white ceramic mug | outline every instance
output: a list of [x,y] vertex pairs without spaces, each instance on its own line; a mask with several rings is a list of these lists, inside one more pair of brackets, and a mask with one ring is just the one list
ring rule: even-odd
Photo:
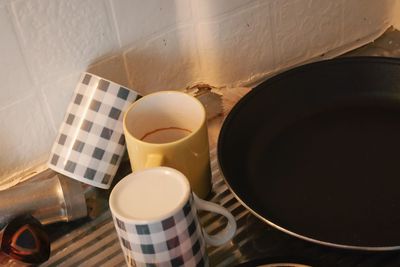
[[[121,180],[113,189],[110,196],[109,203],[117,232],[128,266],[208,266],[208,258],[205,245],[219,246],[231,240],[236,231],[236,223],[234,218],[228,210],[214,203],[202,200],[192,193],[187,179],[180,171],[167,167],[156,167],[132,173]],[[204,231],[199,222],[197,214],[197,210],[211,211],[222,215],[228,219],[228,223],[225,229],[216,235],[211,236]]]
[[140,97],[137,92],[110,81],[89,73],[83,73],[74,93],[72,100],[68,108],[63,122],[60,127],[58,135],[53,145],[50,157],[48,163],[49,167],[57,172],[81,182],[105,189],[109,188],[118,168],[125,150],[125,141],[122,124],[123,114],[130,104]]

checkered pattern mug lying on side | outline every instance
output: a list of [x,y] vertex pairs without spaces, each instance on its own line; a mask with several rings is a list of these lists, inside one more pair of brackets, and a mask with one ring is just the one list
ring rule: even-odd
[[89,73],[84,73],[81,78],[76,88],[71,102],[68,108],[63,122],[60,127],[58,135],[54,143],[48,163],[49,167],[55,171],[82,182],[105,189],[108,189],[116,172],[125,149],[125,142],[122,124],[123,114],[129,105],[140,97],[136,92],[120,85]]
[[[129,266],[197,266],[209,266],[208,258],[206,250],[206,244],[218,246],[230,241],[236,231],[236,221],[230,212],[217,204],[199,199],[191,190],[188,180],[180,171],[167,167],[157,167],[135,172],[127,176],[118,183],[111,192],[109,202],[115,226],[126,261]],[[197,209],[214,212],[222,215],[229,220],[225,230],[216,235],[210,236],[202,229],[197,216]]]

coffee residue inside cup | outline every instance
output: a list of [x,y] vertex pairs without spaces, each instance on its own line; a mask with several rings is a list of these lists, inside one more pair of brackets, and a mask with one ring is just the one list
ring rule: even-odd
[[184,128],[176,127],[168,127],[166,128],[159,128],[149,132],[144,135],[140,140],[151,143],[158,143],[156,144],[173,142],[181,139],[187,136],[192,133],[192,131]]

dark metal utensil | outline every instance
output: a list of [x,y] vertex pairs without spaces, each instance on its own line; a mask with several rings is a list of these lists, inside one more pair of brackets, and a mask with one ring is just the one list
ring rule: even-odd
[[0,250],[4,255],[21,262],[33,264],[39,264],[44,262],[49,259],[50,253],[50,241],[41,223],[31,215],[24,215],[15,218],[9,222],[9,224],[4,228],[0,234]]

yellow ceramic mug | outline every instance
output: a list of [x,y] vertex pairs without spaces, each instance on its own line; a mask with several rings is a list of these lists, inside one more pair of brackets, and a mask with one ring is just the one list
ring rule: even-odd
[[206,121],[206,113],[202,103],[195,98],[185,93],[173,91],[163,91],[148,95],[136,101],[129,107],[124,116],[123,123],[125,137],[130,160],[133,170],[141,170],[147,168],[159,166],[167,166],[181,171],[189,180],[192,189],[199,197],[204,198],[210,192],[211,186],[211,178],[208,137]]

